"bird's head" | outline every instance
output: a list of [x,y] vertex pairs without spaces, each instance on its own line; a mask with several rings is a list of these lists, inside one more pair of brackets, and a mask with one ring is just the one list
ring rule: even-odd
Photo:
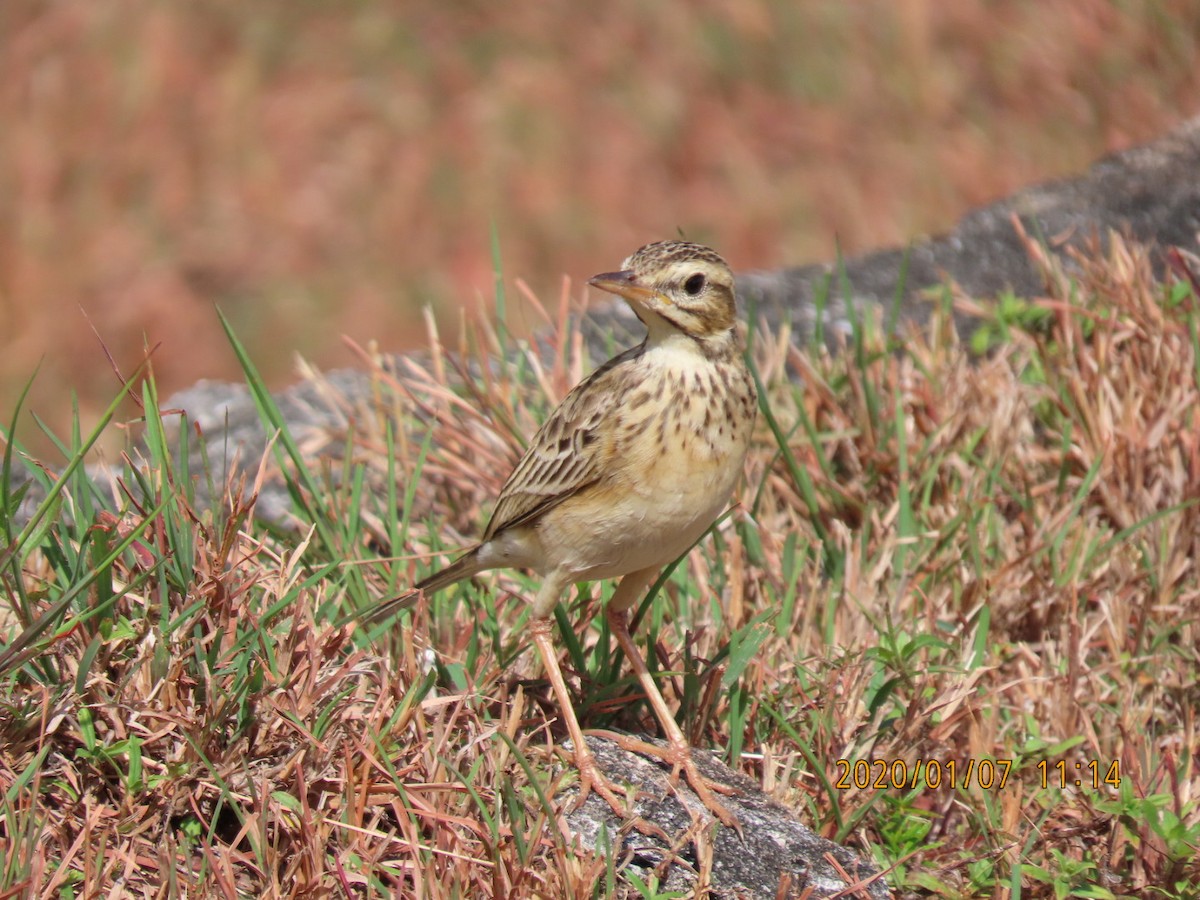
[[653,332],[655,323],[648,320],[645,313],[651,313],[669,326],[700,342],[728,338],[736,322],[733,275],[727,263],[714,250],[699,244],[681,241],[663,241],[643,246],[624,261],[620,271],[599,274],[589,280],[589,284],[623,297]]

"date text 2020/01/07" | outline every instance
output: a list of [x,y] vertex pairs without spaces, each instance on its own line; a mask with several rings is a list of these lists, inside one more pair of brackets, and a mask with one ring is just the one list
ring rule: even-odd
[[[836,764],[839,775],[834,784],[835,789],[908,789],[923,787],[932,789],[977,787],[985,790],[1002,789],[1006,786],[1014,765],[1013,759],[972,759],[963,760],[918,760],[912,763],[901,760],[858,760],[838,759]],[[1120,787],[1119,760],[1104,763],[1094,760],[1073,763],[1042,760],[1035,767],[1040,788],[1085,787],[1098,790],[1106,785],[1115,789]]]

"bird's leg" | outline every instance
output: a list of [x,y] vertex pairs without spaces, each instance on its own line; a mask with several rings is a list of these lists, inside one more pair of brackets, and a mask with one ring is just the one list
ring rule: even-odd
[[729,793],[731,789],[705,779],[697,768],[687,741],[668,707],[630,633],[628,608],[633,604],[629,592],[625,591],[626,583],[633,580],[636,593],[655,575],[638,572],[626,576],[610,602],[607,613],[610,630],[617,640],[628,659],[667,738],[668,749],[664,750],[649,744],[622,736],[613,736],[624,748],[636,751],[649,752],[672,764],[672,780],[682,770],[690,786],[708,809],[726,826],[738,829],[739,824],[735,816],[716,799],[714,791]]
[[602,773],[594,756],[587,744],[573,708],[567,686],[557,659],[557,653],[551,639],[551,621],[549,617],[533,616],[528,623],[556,697],[574,747],[575,764],[579,772],[580,790],[577,806],[582,805],[590,791],[594,791],[610,805],[619,818],[624,819],[630,815],[629,803],[622,804],[617,796],[617,790],[628,795],[627,789],[615,787]]

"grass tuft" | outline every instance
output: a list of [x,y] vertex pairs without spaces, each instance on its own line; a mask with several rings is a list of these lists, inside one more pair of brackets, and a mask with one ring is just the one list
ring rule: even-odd
[[[873,856],[902,895],[1192,897],[1200,887],[1200,791],[1194,717],[1200,637],[1198,296],[1186,278],[1156,282],[1144,251],[1117,240],[1106,254],[1078,255],[1070,273],[1047,266],[1048,293],[1016,317],[1003,308],[984,358],[957,342],[940,312],[895,355],[869,317],[857,325],[850,352],[798,351],[785,336],[758,335],[751,352],[764,406],[738,505],[663,579],[641,610],[637,638],[693,742],[714,747],[817,830]],[[554,825],[557,796],[571,774],[558,763],[554,699],[535,668],[521,627],[534,580],[519,572],[495,572],[418,603],[381,627],[335,624],[416,580],[469,544],[527,437],[587,367],[565,284],[552,324],[548,354],[509,347],[486,321],[466,320],[454,353],[431,326],[428,357],[394,360],[360,349],[372,390],[363,398],[336,397],[345,414],[319,454],[289,428],[242,351],[246,379],[275,438],[265,460],[243,460],[217,475],[171,450],[193,427],[160,412],[152,372],[138,377],[145,437],[103,493],[82,477],[81,458],[96,436],[73,429],[57,465],[34,462],[5,434],[0,569],[0,894],[131,895],[616,896],[619,864],[571,848]],[[584,724],[640,731],[655,727],[597,610],[612,586],[588,585],[558,611],[565,665],[577,680]],[[287,528],[253,518],[259,491],[273,478],[289,486],[294,507]],[[35,511],[18,527],[17,504]]]

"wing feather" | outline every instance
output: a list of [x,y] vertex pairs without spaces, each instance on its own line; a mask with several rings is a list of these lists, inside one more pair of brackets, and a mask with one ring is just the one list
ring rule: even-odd
[[610,360],[573,388],[538,431],[503,487],[481,542],[486,542],[504,529],[529,523],[578,492],[596,483],[601,477],[612,445],[613,429],[609,423],[617,415],[633,365],[644,349],[644,344],[626,351]]

